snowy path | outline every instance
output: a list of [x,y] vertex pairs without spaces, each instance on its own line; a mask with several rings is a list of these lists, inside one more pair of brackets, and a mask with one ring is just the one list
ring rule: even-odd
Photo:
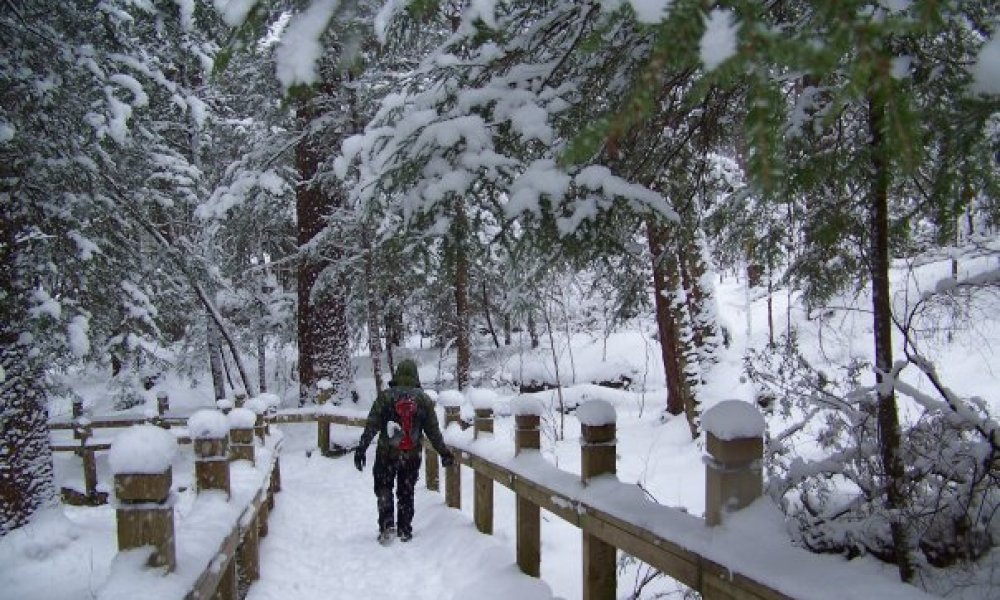
[[377,544],[376,504],[372,488],[371,466],[375,455],[370,449],[368,466],[362,474],[356,471],[350,458],[330,459],[314,454],[307,458],[304,450],[286,450],[282,457],[282,490],[276,497],[276,505],[269,522],[269,534],[261,543],[261,579],[250,588],[247,600],[280,600],[387,599],[440,600],[450,598],[490,598],[547,599],[552,597],[545,583],[523,576],[514,565],[512,552],[498,541],[475,531],[469,516],[444,506],[442,495],[425,489],[422,472],[417,489],[413,541],[384,547]]

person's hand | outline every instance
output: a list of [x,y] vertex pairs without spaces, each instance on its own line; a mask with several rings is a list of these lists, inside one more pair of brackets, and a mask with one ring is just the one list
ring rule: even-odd
[[453,466],[455,463],[453,455],[450,453],[446,454],[441,454],[441,463],[443,467],[447,468]]
[[366,456],[364,451],[360,449],[355,451],[354,460],[354,464],[358,471],[363,471],[366,461]]

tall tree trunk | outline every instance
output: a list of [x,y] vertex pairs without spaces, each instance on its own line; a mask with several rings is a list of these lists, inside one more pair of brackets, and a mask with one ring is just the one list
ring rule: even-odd
[[531,348],[534,349],[539,347],[540,342],[536,323],[533,312],[529,311],[527,322]]
[[44,389],[41,385],[43,375],[40,368],[28,355],[28,349],[19,345],[16,332],[4,331],[0,343],[0,365],[6,376],[0,382],[0,478],[0,538],[13,530],[26,524],[37,510],[56,501],[56,492],[53,480],[52,454],[49,445]]
[[512,325],[509,311],[503,314],[504,341],[504,346],[510,346],[512,342]]
[[262,394],[267,391],[266,377],[266,337],[264,333],[259,333],[257,337],[257,359],[259,388],[259,392]]
[[674,257],[665,255],[667,230],[652,221],[647,221],[647,237],[652,263],[655,310],[661,351],[661,359],[664,367],[667,390],[666,409],[669,414],[678,415],[685,411],[684,374],[680,354],[679,334],[670,304],[676,289],[676,269]]
[[915,575],[910,539],[904,520],[906,503],[904,466],[900,455],[901,435],[896,400],[891,381],[886,384],[886,376],[892,371],[893,355],[891,334],[892,326],[892,312],[889,279],[889,224],[888,195],[890,183],[889,152],[885,139],[885,104],[884,91],[876,89],[876,83],[868,96],[870,145],[873,167],[873,182],[869,204],[870,232],[870,272],[872,284],[873,322],[877,400],[877,416],[880,451],[886,486],[886,508],[890,513],[892,537],[900,579],[910,583]]
[[492,321],[489,304],[489,297],[485,278],[482,283],[482,296],[483,308],[488,330],[492,337],[496,348],[500,348],[500,343]]
[[[318,395],[317,383],[324,379],[332,383],[332,401],[339,403],[350,398],[353,390],[347,317],[347,295],[350,282],[337,260],[344,251],[336,244],[323,244],[322,233],[328,225],[328,220],[346,207],[346,192],[339,186],[324,189],[316,177],[329,140],[320,140],[320,135],[311,133],[304,136],[296,147],[295,157],[299,180],[296,202],[298,229],[299,260],[297,293],[298,299],[297,327],[299,347],[299,391],[300,404],[316,402]],[[311,98],[303,98],[297,105],[298,128],[309,132],[320,115]],[[329,97],[342,92],[340,75],[324,68],[324,82],[319,93]],[[347,100],[353,110],[356,101],[351,94]]]
[[371,241],[371,227],[365,226],[364,232],[365,254],[365,287],[367,312],[368,344],[376,390],[376,394],[382,391],[384,387],[382,376],[382,346],[380,332],[381,315],[379,310],[376,280],[376,274],[373,245]]
[[28,317],[26,313],[32,278],[23,266],[33,260],[23,234],[28,228],[23,206],[17,202],[17,192],[7,186],[14,178],[5,169],[0,182],[0,193],[9,194],[12,200],[0,203],[0,289],[5,298],[0,303],[0,539],[11,531],[28,523],[37,510],[56,501],[51,450],[50,451],[42,367],[32,355],[31,349],[19,342]]
[[468,386],[471,361],[471,351],[469,329],[470,314],[468,297],[469,277],[469,269],[466,245],[466,238],[468,231],[468,220],[465,207],[461,198],[457,196],[454,202],[455,218],[452,224],[455,255],[455,275],[454,288],[456,312],[456,349],[457,353],[456,370],[456,380],[458,389],[463,390]]
[[[296,193],[297,229],[297,240],[300,254],[298,267],[297,290],[297,327],[299,387],[299,405],[313,403],[316,398],[316,384],[318,380],[314,370],[314,349],[319,343],[311,326],[313,304],[311,296],[314,285],[324,266],[309,245],[324,227],[325,202],[318,183],[314,181],[320,160],[320,149],[314,146],[314,139],[306,134],[296,146],[295,156],[299,182]],[[313,116],[306,106],[300,106],[298,113],[300,129],[308,128]]]
[[218,328],[214,321],[209,317],[206,324],[207,336],[207,342],[211,373],[214,391],[216,400],[224,399],[226,395],[224,368],[220,335]]

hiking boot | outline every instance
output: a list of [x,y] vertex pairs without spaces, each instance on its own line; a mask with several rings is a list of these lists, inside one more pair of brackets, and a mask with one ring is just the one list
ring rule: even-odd
[[401,542],[408,542],[412,540],[413,536],[412,532],[406,531],[401,531],[399,534],[399,538]]
[[395,536],[395,530],[392,526],[381,531],[378,537],[378,542],[383,545],[389,544]]

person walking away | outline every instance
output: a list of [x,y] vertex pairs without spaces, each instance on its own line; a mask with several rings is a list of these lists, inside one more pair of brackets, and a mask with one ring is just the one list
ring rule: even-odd
[[[454,462],[453,455],[444,442],[432,401],[422,389],[416,364],[411,360],[404,360],[398,364],[388,389],[379,393],[371,408],[354,457],[355,467],[362,472],[366,462],[366,451],[373,438],[378,435],[375,464],[373,469],[374,487],[378,507],[379,543],[388,544],[397,533],[400,540],[406,542],[413,538],[412,521],[414,513],[414,488],[418,479],[422,452],[422,435],[426,436],[441,458],[442,465],[449,468]],[[394,486],[397,506],[394,506],[393,496]]]

